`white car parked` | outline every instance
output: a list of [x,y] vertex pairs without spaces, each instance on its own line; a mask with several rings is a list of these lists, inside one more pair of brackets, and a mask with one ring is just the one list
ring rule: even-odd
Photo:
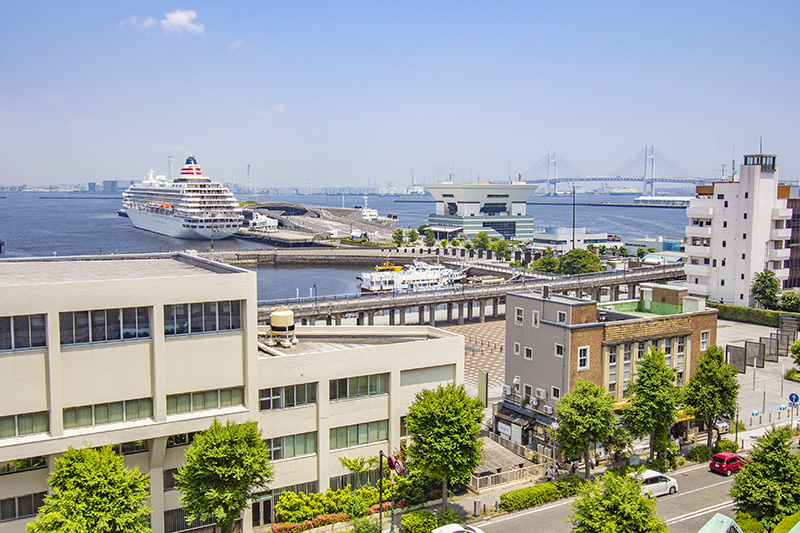
[[638,474],[638,476],[642,483],[642,493],[651,496],[658,496],[668,494],[675,494],[678,490],[678,484],[676,479],[659,472],[647,469]]

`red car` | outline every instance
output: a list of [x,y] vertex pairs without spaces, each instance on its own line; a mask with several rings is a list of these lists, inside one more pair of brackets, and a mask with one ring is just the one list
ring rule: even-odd
[[721,452],[714,455],[710,460],[709,469],[715,472],[729,476],[739,471],[743,464],[747,462],[747,459],[737,454],[729,452]]

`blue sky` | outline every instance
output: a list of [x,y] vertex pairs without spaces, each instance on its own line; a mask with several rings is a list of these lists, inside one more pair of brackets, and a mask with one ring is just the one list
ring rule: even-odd
[[207,175],[220,180],[244,182],[249,162],[254,186],[306,185],[327,186],[410,183],[412,168],[418,182],[445,179],[453,170],[457,181],[497,180],[528,171],[552,148],[588,173],[605,174],[650,144],[698,176],[719,176],[722,163],[729,166],[734,147],[738,166],[742,153],[757,153],[762,135],[765,152],[777,154],[783,180],[800,180],[800,61],[800,3],[795,1],[747,2],[575,2],[569,1],[287,2],[53,2],[6,0],[0,3],[0,185],[33,185],[141,178],[153,162],[158,173],[166,173],[168,154],[180,161],[192,152]]

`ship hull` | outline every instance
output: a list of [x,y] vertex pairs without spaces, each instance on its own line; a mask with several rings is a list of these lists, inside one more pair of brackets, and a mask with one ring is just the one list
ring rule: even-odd
[[211,228],[199,228],[185,227],[192,224],[183,218],[128,208],[127,215],[134,227],[174,238],[197,240],[212,240],[212,228],[213,230],[213,239],[218,240],[230,237],[237,231],[239,227],[222,227],[215,225]]

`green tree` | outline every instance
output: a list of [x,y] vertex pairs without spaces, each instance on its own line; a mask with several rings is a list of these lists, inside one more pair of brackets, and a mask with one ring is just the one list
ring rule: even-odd
[[581,488],[577,499],[572,504],[573,511],[570,517],[574,533],[667,533],[668,529],[665,522],[657,516],[655,505],[655,501],[642,494],[640,480],[635,477],[614,472],[607,472],[603,476]]
[[147,504],[149,497],[149,475],[138,471],[138,467],[132,470],[125,467],[121,456],[116,455],[110,446],[97,449],[88,448],[78,449],[69,447],[62,458],[55,459],[55,468],[47,480],[52,493],[46,496],[36,518],[27,525],[27,531],[33,533],[78,532],[118,533],[127,532],[140,533],[151,532],[148,521],[151,510]]
[[398,247],[403,245],[404,241],[404,233],[402,229],[398,227],[392,234],[392,239],[396,245]]
[[359,475],[357,478],[356,488],[360,487],[361,474],[378,468],[379,458],[378,456],[368,457],[360,456],[351,460],[345,456],[341,456],[339,459],[340,463],[352,472]]
[[800,338],[799,340],[794,341],[790,347],[790,351],[793,359],[798,366],[800,366]]
[[607,251],[607,247],[605,244],[601,244],[599,247],[599,254],[601,255],[605,255]]
[[754,446],[750,454],[750,460],[734,478],[730,494],[736,503],[736,508],[741,512],[746,512],[761,522],[767,530],[772,530],[781,519],[797,511],[800,506],[800,457],[791,451],[789,443],[792,438],[791,428],[787,425],[777,428],[773,426]]
[[586,250],[576,248],[561,257],[559,263],[559,272],[563,274],[578,274],[601,271],[600,261],[598,257],[592,253]]
[[266,490],[273,476],[268,449],[255,422],[251,421],[238,425],[228,420],[224,426],[215,419],[210,427],[196,436],[194,442],[185,452],[186,463],[179,468],[175,478],[176,486],[180,492],[180,500],[187,512],[187,522],[198,518],[214,520],[223,533],[231,533],[235,521],[248,504],[254,493]]
[[473,245],[476,249],[481,250],[490,250],[490,237],[486,231],[479,231],[476,235],[472,240]]
[[751,284],[751,297],[755,299],[762,306],[767,309],[777,309],[778,301],[778,292],[780,289],[780,283],[772,270],[766,269],[762,272],[756,273]]
[[736,406],[738,396],[739,384],[737,378],[738,371],[733,367],[725,363],[725,355],[721,347],[713,346],[708,348],[698,361],[697,369],[690,379],[685,391],[685,402],[692,410],[696,419],[703,421],[708,429],[707,445],[710,449],[712,445],[713,424],[714,418],[718,415],[732,413]]
[[408,233],[408,239],[409,243],[416,243],[419,237],[417,230],[411,228]]
[[449,244],[447,239],[442,239],[444,240],[441,240],[440,244],[443,249],[446,249],[448,245]]
[[650,458],[652,459],[656,451],[660,454],[666,449],[668,428],[675,422],[676,407],[681,403],[681,389],[674,384],[676,376],[675,371],[666,365],[664,353],[659,350],[654,350],[637,362],[636,378],[631,384],[629,390],[631,402],[623,408],[623,423],[635,437],[640,438],[650,435]]
[[646,253],[645,249],[642,247],[638,247],[637,250],[637,256],[639,259],[643,259],[645,257]]
[[534,270],[546,272],[551,272],[555,273],[559,271],[559,260],[553,256],[553,250],[549,245],[541,257],[533,262],[532,267]]
[[432,229],[426,228],[424,231],[424,235],[423,242],[425,246],[430,247],[434,247],[436,240],[435,235]]
[[610,252],[612,256],[616,256],[617,255],[619,250],[617,245],[613,245],[610,250]]
[[647,252],[648,254],[652,254],[656,252],[655,248],[653,247],[648,247]]
[[626,427],[620,424],[613,424],[610,432],[603,440],[602,444],[605,451],[612,459],[612,468],[620,468],[622,465],[626,456],[632,451],[633,439]]
[[468,250],[472,249],[472,243],[468,242],[470,241],[465,241],[467,242],[464,242],[464,247],[467,251]]
[[618,249],[619,255],[622,257],[627,257],[628,253],[628,251],[627,247],[623,246],[620,246]]
[[593,243],[589,243],[586,247],[587,250],[592,253],[595,253],[595,247]]
[[491,243],[491,248],[497,259],[502,260],[509,260],[511,257],[511,251],[508,244],[507,240],[498,240]]
[[560,420],[558,428],[555,433],[555,439],[562,451],[569,457],[583,456],[585,464],[585,478],[589,480],[590,470],[590,450],[593,445],[604,440],[610,432],[614,423],[615,416],[613,411],[614,401],[613,397],[597,385],[588,381],[579,379],[573,391],[563,396],[556,406],[556,411]]
[[479,437],[483,413],[483,405],[480,400],[468,396],[463,385],[449,383],[434,390],[425,389],[417,393],[406,417],[406,424],[408,431],[412,436],[407,452],[415,468],[430,477],[442,480],[442,510],[446,509],[448,485],[450,480],[462,482],[467,481],[481,461],[483,444]]
[[419,226],[418,225],[417,231],[419,234],[424,235],[425,235],[426,231],[429,227],[429,225],[427,224],[423,224]]
[[781,296],[779,307],[781,311],[797,313],[800,312],[800,293],[788,290],[783,292]]

